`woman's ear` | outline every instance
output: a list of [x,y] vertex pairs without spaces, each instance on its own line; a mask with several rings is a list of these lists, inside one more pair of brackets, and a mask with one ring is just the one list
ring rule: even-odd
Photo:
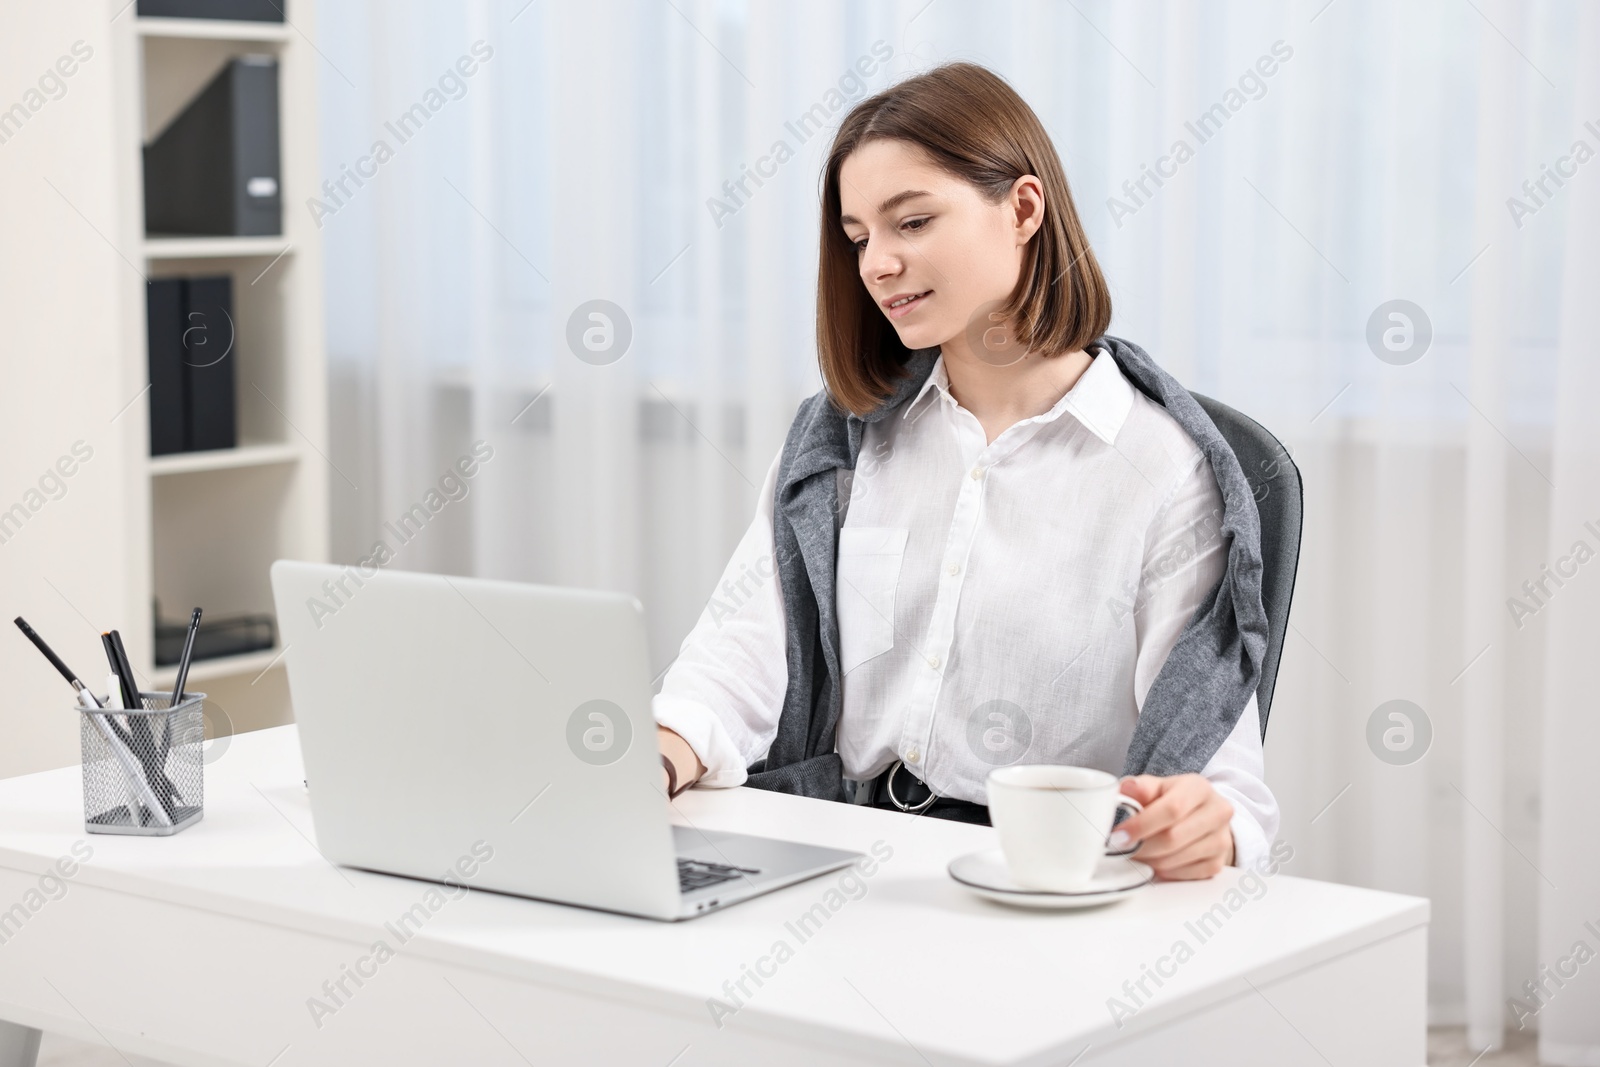
[[1014,181],[1010,194],[1008,204],[1011,214],[1011,220],[1018,245],[1025,244],[1043,224],[1046,205],[1041,181],[1036,175],[1026,174]]

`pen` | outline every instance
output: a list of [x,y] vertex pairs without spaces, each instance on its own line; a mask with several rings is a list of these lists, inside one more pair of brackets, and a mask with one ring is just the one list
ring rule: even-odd
[[[124,708],[143,711],[145,707],[140,689],[135,678],[133,669],[118,630],[112,629],[108,633],[111,650],[117,664],[117,672],[121,681]],[[130,715],[126,716],[129,730],[136,743],[136,750],[142,762],[155,756],[155,746],[150,722],[144,715]],[[165,778],[158,763],[153,770]],[[154,775],[151,775],[151,786],[158,788]]]
[[179,664],[170,706],[175,707],[181,702],[184,686],[187,676],[197,629],[201,618],[202,610],[197,606],[193,610]]
[[[107,677],[107,694],[106,706],[119,709],[128,707],[124,697],[126,690],[122,684],[122,670],[117,658],[109,633],[103,632],[101,636],[103,648],[107,657],[110,671]],[[124,738],[125,743],[131,745],[132,741],[127,732],[132,723],[131,717],[123,716],[124,722],[119,724],[115,719],[111,719],[113,725]]]
[[134,678],[131,662],[128,658],[119,632],[113,628],[104,636],[109,641],[110,651],[116,672],[121,680],[124,707],[131,709],[143,709],[143,703],[139,688]]
[[[112,673],[108,676],[108,705],[123,709],[143,708],[136,686],[130,686],[131,668],[123,664],[119,651],[119,643],[112,632],[102,632],[102,641]],[[123,723],[117,726],[118,732],[131,750],[140,753],[148,741],[148,725],[138,717],[128,714],[123,716]]]
[[[184,687],[189,669],[197,629],[201,618],[202,610],[197,606],[193,610],[183,649],[181,654],[169,708],[176,708],[182,700]],[[171,736],[170,722],[167,731],[163,733],[162,758],[164,763]]]
[[13,621],[22,632],[39,650],[80,695],[86,693],[90,702],[99,707],[99,702],[87,688],[22,617],[18,616]]

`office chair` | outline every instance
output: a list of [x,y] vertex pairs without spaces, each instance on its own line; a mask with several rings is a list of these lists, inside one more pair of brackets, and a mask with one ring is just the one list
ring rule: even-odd
[[1299,470],[1279,441],[1261,425],[1222,402],[1191,391],[1193,397],[1210,417],[1236,455],[1254,494],[1260,518],[1263,565],[1262,598],[1269,625],[1268,643],[1257,693],[1262,738],[1264,742],[1269,713],[1288,623],[1300,547],[1303,516],[1303,486]]

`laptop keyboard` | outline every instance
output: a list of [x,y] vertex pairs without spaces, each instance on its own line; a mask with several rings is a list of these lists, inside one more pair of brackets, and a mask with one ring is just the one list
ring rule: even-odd
[[736,879],[745,875],[761,874],[760,870],[677,857],[680,890],[685,893]]

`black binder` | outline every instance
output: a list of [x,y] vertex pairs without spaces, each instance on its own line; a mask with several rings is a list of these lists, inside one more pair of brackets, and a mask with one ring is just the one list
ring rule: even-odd
[[182,278],[162,278],[149,281],[147,291],[147,333],[150,389],[149,406],[151,456],[183,452],[186,448],[187,426],[182,340],[185,306],[185,284]]
[[276,58],[269,55],[245,55],[233,59],[144,150],[145,222],[147,234],[233,235],[238,236],[278,235],[282,232],[278,125],[278,71]]
[[287,0],[193,0],[138,0],[136,11],[140,17],[173,17],[278,22],[286,21],[283,6]]
[[235,351],[236,331],[233,316],[231,275],[188,278],[183,339],[185,390],[188,403],[189,451],[236,447]]
[[152,456],[189,451],[237,447],[236,391],[237,329],[233,312],[231,275],[205,277],[153,279],[147,288],[150,435]]

